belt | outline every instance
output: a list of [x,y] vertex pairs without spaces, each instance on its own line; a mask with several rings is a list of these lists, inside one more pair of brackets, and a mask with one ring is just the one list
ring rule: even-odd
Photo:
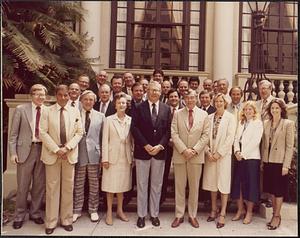
[[41,145],[43,143],[41,142],[32,142],[32,144],[36,144]]

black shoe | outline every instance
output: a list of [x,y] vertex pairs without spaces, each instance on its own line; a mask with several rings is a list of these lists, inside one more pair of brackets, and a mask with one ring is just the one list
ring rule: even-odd
[[13,228],[16,229],[20,229],[22,227],[23,223],[23,221],[14,221],[13,224]]
[[137,225],[139,228],[143,228],[145,225],[145,217],[141,218],[142,217],[138,217],[137,224]]
[[44,221],[41,217],[37,218],[33,218],[29,217],[29,221],[30,220],[34,221],[34,223],[39,224],[44,224]]
[[70,232],[71,231],[73,230],[73,226],[71,225],[62,225],[62,226],[65,230]]
[[150,221],[151,221],[153,226],[160,226],[160,221],[158,217],[150,217]]
[[45,231],[46,234],[48,235],[53,233],[55,228],[46,228]]
[[268,200],[265,202],[265,206],[268,208],[271,208],[272,206],[272,201]]

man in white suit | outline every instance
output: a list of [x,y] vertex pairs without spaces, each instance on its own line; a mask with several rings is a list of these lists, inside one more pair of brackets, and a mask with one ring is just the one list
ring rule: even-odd
[[175,215],[176,217],[171,226],[174,228],[179,226],[183,221],[185,209],[185,197],[186,181],[188,181],[189,185],[188,211],[190,224],[195,228],[200,227],[196,217],[197,216],[198,202],[198,190],[202,169],[202,165],[204,162],[204,149],[208,142],[209,138],[209,127],[208,114],[204,111],[196,106],[197,100],[197,95],[196,91],[189,89],[184,97],[186,107],[175,112],[172,122],[171,129],[171,136],[174,144],[173,151],[174,174],[175,178],[175,198],[176,210]]
[[32,102],[20,105],[16,107],[13,117],[9,141],[9,146],[10,158],[12,162],[17,164],[17,186],[18,184],[15,211],[15,216],[13,224],[13,229],[18,229],[22,227],[27,209],[27,198],[31,181],[32,183],[31,196],[32,200],[29,213],[29,219],[34,221],[37,224],[43,224],[44,222],[42,218],[40,209],[45,191],[45,166],[40,160],[42,144],[39,133],[39,125],[41,113],[44,109],[43,103],[46,97],[47,90],[42,84],[36,84],[31,87],[30,92]]
[[78,144],[82,137],[83,133],[82,124],[79,109],[67,105],[69,98],[68,89],[68,85],[59,85],[56,89],[56,95],[57,103],[45,110],[42,115],[40,136],[43,143],[41,160],[45,163],[46,173],[46,199],[45,230],[46,234],[52,234],[58,222],[58,216],[60,213],[60,223],[66,231],[73,231],[72,221],[73,223],[73,194],[74,172],[75,163],[77,163],[78,155]]

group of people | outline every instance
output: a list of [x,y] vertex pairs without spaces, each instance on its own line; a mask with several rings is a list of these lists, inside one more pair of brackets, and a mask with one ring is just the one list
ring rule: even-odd
[[[152,226],[160,226],[159,213],[160,205],[165,199],[171,162],[174,168],[175,206],[175,217],[171,225],[174,229],[184,222],[186,202],[186,186],[189,190],[188,201],[188,221],[194,229],[199,227],[197,216],[199,191],[209,191],[211,210],[206,222],[216,221],[216,228],[222,228],[225,224],[226,209],[229,196],[236,201],[238,209],[232,221],[243,219],[244,224],[251,223],[254,204],[259,201],[261,192],[271,194],[273,209],[273,218],[266,224],[269,231],[278,228],[281,222],[280,210],[288,183],[288,172],[290,168],[293,152],[295,127],[294,122],[287,119],[286,104],[280,99],[271,96],[272,86],[268,80],[262,80],[259,85],[260,101],[242,101],[243,90],[239,87],[228,88],[229,84],[226,78],[214,81],[208,79],[204,80],[201,92],[199,78],[181,79],[176,83],[164,78],[163,70],[154,70],[152,80],[142,79],[137,83],[130,72],[113,76],[109,84],[106,71],[101,71],[97,76],[97,82],[91,86],[88,75],[82,75],[70,85],[58,85],[55,91],[56,103],[50,106],[43,105],[47,94],[47,88],[40,84],[33,85],[30,90],[32,102],[17,106],[14,113],[9,141],[10,160],[17,165],[17,195],[15,215],[13,226],[16,230],[22,227],[27,209],[27,198],[31,182],[31,204],[28,218],[38,224],[45,224],[45,234],[52,234],[59,222],[66,231],[73,231],[73,224],[81,216],[85,195],[88,195],[88,211],[91,221],[98,222],[99,195],[101,191],[106,193],[106,225],[113,225],[112,209],[114,194],[117,198],[117,206],[116,217],[125,222],[129,221],[123,209],[124,201],[131,198],[135,184],[137,191],[137,227],[141,228],[145,226],[145,219],[149,213]],[[40,210],[44,194],[46,199],[45,222]],[[217,204],[218,191],[221,196],[221,208]],[[88,194],[85,194],[86,178],[88,182]]]

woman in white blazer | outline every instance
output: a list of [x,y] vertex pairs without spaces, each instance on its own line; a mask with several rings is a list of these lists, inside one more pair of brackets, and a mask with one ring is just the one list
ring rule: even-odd
[[127,116],[125,113],[127,106],[126,94],[122,93],[115,96],[114,100],[117,112],[114,114],[106,118],[103,129],[102,150],[102,164],[103,168],[102,181],[102,191],[107,192],[107,204],[106,225],[113,225],[112,212],[112,205],[114,194],[117,193],[117,216],[120,220],[128,222],[129,220],[123,212],[123,192],[130,191],[132,184],[132,173],[131,166],[133,158],[132,153],[133,146],[132,143],[132,138],[130,132],[131,117]]
[[249,224],[252,220],[252,212],[255,203],[259,201],[260,177],[260,161],[261,157],[260,152],[260,144],[263,132],[263,124],[259,117],[259,114],[256,106],[256,102],[252,101],[249,101],[244,104],[240,114],[240,119],[237,130],[234,143],[234,153],[237,161],[235,162],[231,196],[232,199],[236,199],[238,209],[236,215],[231,219],[238,222],[245,213],[244,206],[244,199],[246,202],[246,215],[243,221],[243,224]]
[[203,189],[206,190],[211,191],[211,202],[212,206],[210,215],[207,220],[209,222],[214,221],[217,216],[217,192],[221,191],[221,210],[218,222],[217,223],[217,228],[222,228],[225,224],[225,218],[228,196],[230,192],[231,176],[231,163],[232,145],[234,140],[234,136],[236,124],[234,116],[226,110],[227,104],[225,97],[222,93],[218,93],[214,98],[213,103],[216,109],[215,113],[209,115],[210,129],[209,143],[206,149],[206,155],[203,176]]

